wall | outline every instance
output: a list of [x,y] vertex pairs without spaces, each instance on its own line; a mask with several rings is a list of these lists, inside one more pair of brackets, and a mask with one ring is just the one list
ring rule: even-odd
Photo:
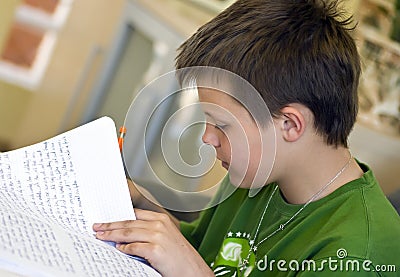
[[6,36],[13,19],[13,15],[15,8],[20,2],[22,0],[9,0],[5,1],[1,1],[0,4],[0,50],[2,50],[3,45],[5,41],[4,40]]
[[[16,133],[19,125],[22,119],[27,105],[30,99],[30,93],[25,90],[0,81],[0,151],[7,149],[11,143],[11,141]],[[13,20],[14,9],[19,4],[20,0],[0,1],[0,53],[3,48],[7,34]]]
[[[82,112],[84,102],[89,91],[90,84],[99,68],[101,61],[107,53],[106,51],[112,42],[113,36],[123,10],[124,0],[115,0],[111,3],[107,0],[87,0],[83,1],[75,0],[66,23],[60,33],[57,42],[54,52],[42,82],[36,91],[29,91],[0,81],[0,145],[16,148],[42,140],[74,126],[78,118],[77,114]],[[4,42],[7,26],[12,19],[13,11],[18,1],[7,1],[0,2],[1,19],[3,23],[0,29],[0,45]],[[80,94],[78,100],[73,106],[69,106],[78,92]],[[87,78],[81,79],[85,72]]]
[[400,189],[400,151],[399,120],[400,116],[398,112],[400,108],[397,104],[399,100],[399,85],[395,80],[400,80],[397,68],[399,65],[398,46],[389,40],[392,19],[390,18],[391,10],[390,5],[396,1],[390,0],[376,0],[364,1],[358,0],[353,2],[353,9],[358,12],[357,42],[360,54],[363,60],[361,80],[359,88],[359,116],[355,127],[349,138],[350,148],[354,156],[371,167],[383,190],[386,194],[390,194]]

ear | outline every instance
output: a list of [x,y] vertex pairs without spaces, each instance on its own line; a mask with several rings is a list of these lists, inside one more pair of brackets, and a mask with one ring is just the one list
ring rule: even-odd
[[303,134],[305,130],[306,126],[306,120],[304,112],[304,107],[301,105],[290,105],[281,109],[281,116],[279,120],[279,126],[284,140],[288,142],[293,142],[298,140]]

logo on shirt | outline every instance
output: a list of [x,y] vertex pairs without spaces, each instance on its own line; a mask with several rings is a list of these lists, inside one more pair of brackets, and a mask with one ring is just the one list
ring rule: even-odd
[[[253,252],[250,252],[250,234],[239,232],[235,233],[229,232],[223,242],[219,252],[214,262],[213,267],[215,276],[227,276],[231,277],[242,276],[247,276],[251,273],[255,266],[255,256]],[[246,263],[246,267],[241,267],[244,261],[249,261]]]

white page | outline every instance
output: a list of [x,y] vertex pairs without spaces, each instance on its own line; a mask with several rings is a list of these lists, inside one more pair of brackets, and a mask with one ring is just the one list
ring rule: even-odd
[[8,193],[7,199],[11,200],[13,205],[30,213],[28,207],[49,219],[56,220],[66,228],[78,229],[89,234],[92,232],[92,224],[96,222],[107,222],[131,219],[135,218],[130,198],[122,162],[119,152],[114,122],[109,118],[105,117],[65,133],[43,142],[0,155],[0,177],[3,193]]
[[[2,265],[7,265],[11,267],[16,258],[22,256],[22,252],[16,254],[7,248],[7,239],[11,242],[19,239],[21,235],[20,228],[39,230],[43,227],[24,226],[25,222],[17,221],[17,213],[27,217],[30,224],[48,224],[52,226],[50,231],[52,238],[48,243],[55,242],[57,247],[50,245],[50,249],[69,249],[68,253],[71,257],[75,257],[74,266],[85,257],[90,257],[92,253],[87,249],[82,250],[84,254],[80,259],[75,256],[81,252],[74,253],[83,237],[86,243],[100,245],[98,251],[104,247],[112,249],[110,253],[116,253],[133,264],[132,260],[108,245],[93,238],[92,223],[97,222],[107,222],[131,219],[135,219],[119,151],[114,123],[108,118],[102,118],[86,125],[37,144],[6,153],[0,154],[0,206],[2,211],[8,211],[2,216],[3,225],[11,224],[12,229],[3,234],[4,242],[0,249]],[[20,261],[24,266],[30,264],[29,257],[44,255],[44,250],[39,247],[30,247],[29,256]],[[22,245],[26,242],[31,242],[40,246],[43,234],[32,232],[32,236],[20,241]],[[90,276],[90,272],[86,272],[85,276]],[[84,264],[91,265],[86,260]],[[58,257],[53,253],[52,258]],[[114,270],[110,264],[110,270]],[[34,275],[34,269],[30,272]],[[76,238],[82,236],[81,240]]]
[[27,276],[147,276],[160,276],[155,270],[144,264],[120,252],[115,248],[103,242],[79,233],[65,232],[65,230],[56,224],[51,224],[39,219],[14,210],[7,210],[0,209],[0,221],[3,225],[0,229],[0,239],[2,242],[0,249],[0,266],[14,272]]

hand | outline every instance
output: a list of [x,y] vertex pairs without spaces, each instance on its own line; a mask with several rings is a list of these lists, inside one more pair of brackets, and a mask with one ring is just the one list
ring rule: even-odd
[[117,249],[124,253],[139,256],[144,258],[157,270],[165,277],[174,276],[214,276],[212,271],[193,247],[184,237],[169,216],[165,214],[150,211],[135,209],[137,220],[125,221],[109,223],[94,224],[93,229],[96,233],[96,237],[101,240],[113,241],[117,243]]

